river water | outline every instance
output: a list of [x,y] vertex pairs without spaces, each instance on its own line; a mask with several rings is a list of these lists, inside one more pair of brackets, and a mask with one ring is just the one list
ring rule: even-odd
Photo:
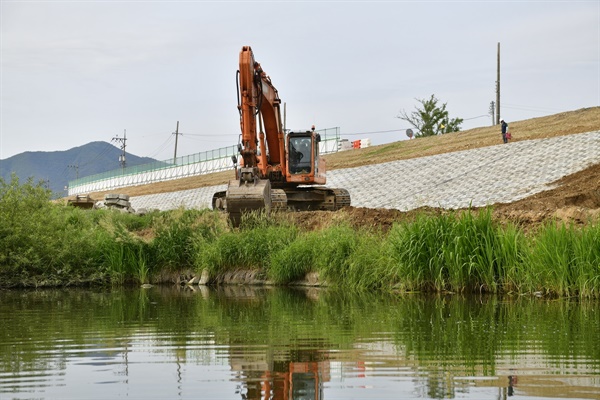
[[446,399],[569,398],[600,399],[600,302],[550,300],[523,296],[510,298],[349,293],[326,289],[304,289],[260,288],[231,286],[218,288],[153,287],[149,289],[0,291],[0,400],[9,399]]

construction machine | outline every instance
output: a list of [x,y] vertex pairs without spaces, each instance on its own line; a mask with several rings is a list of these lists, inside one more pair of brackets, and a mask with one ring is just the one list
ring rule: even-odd
[[87,209],[91,209],[95,206],[96,201],[87,194],[79,194],[81,195],[76,195],[75,198],[69,199],[67,201],[67,205],[73,206],[79,208]]
[[326,171],[325,160],[320,157],[319,146],[321,139],[320,135],[313,126],[311,130],[296,132],[285,132],[281,117],[281,102],[279,95],[270,78],[255,59],[250,46],[243,46],[239,56],[239,69],[237,73],[238,101],[241,131],[238,147],[240,159],[234,156],[232,158],[236,172],[235,179],[228,182],[227,190],[215,193],[212,200],[213,208],[226,211],[234,224],[238,224],[243,213],[263,209],[269,212],[273,210],[337,210],[350,204],[350,196],[347,190],[326,187]]

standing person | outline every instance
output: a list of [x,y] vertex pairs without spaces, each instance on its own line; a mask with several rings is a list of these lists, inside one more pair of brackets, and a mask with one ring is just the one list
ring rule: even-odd
[[507,137],[508,125],[503,119],[500,120],[501,124],[501,131],[502,135],[503,143],[507,143],[508,141]]

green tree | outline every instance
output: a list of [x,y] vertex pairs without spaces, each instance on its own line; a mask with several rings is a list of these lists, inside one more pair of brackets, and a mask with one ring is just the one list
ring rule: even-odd
[[431,136],[459,131],[463,120],[462,118],[450,118],[446,109],[446,103],[438,105],[439,100],[433,94],[428,100],[422,99],[416,99],[422,106],[409,114],[404,110],[400,112],[397,118],[404,120],[411,124],[417,131],[414,137],[422,137]]

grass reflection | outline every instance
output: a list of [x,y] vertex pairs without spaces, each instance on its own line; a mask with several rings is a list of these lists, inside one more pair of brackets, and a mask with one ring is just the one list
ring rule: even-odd
[[66,362],[65,342],[72,348],[89,346],[110,347],[130,339],[141,330],[155,342],[180,349],[197,346],[198,338],[211,338],[217,346],[267,348],[279,358],[290,359],[294,353],[310,349],[322,352],[331,360],[337,351],[345,350],[342,357],[361,356],[356,351],[357,343],[375,343],[386,340],[399,360],[413,360],[426,368],[447,368],[458,365],[467,373],[495,374],[498,358],[520,357],[529,352],[542,354],[548,364],[563,365],[580,360],[592,371],[600,372],[600,311],[597,303],[565,301],[544,301],[529,298],[509,299],[494,297],[403,296],[356,294],[332,290],[320,290],[315,293],[278,289],[244,289],[242,295],[226,288],[197,292],[160,288],[156,290],[117,290],[102,292],[77,290],[59,291],[51,290],[30,292],[8,291],[0,292],[0,307],[4,328],[0,330],[0,367],[5,372],[52,368],[44,354],[50,352]]

